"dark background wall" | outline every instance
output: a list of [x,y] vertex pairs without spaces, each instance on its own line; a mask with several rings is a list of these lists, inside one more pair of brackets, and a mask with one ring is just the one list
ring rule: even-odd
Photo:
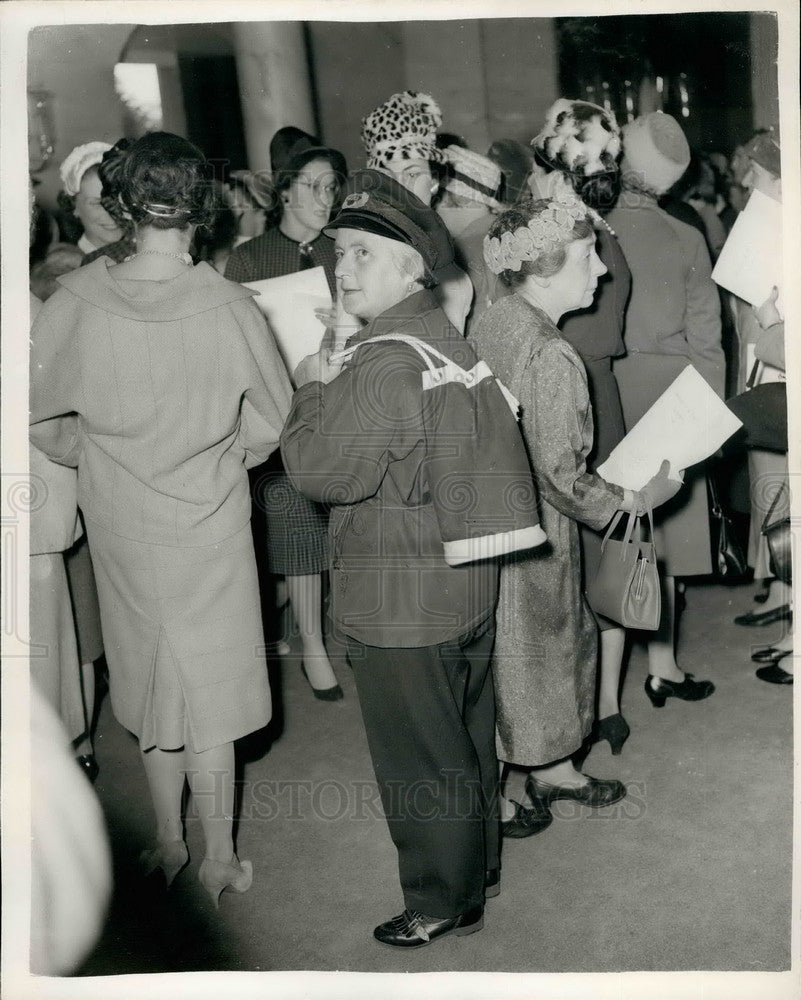
[[[227,22],[193,25],[51,25],[34,28],[29,35],[29,89],[50,94],[55,137],[53,155],[38,175],[37,197],[45,204],[54,202],[59,185],[57,165],[75,145],[97,138],[112,142],[136,127],[114,91],[113,66],[124,59],[158,64],[166,128],[189,136],[214,157],[245,167],[246,148],[251,151],[251,169],[266,168],[269,139],[277,123],[291,125],[299,112],[282,103],[274,75],[291,66],[302,83],[311,80],[312,105],[307,116],[327,142],[343,150],[352,168],[364,163],[359,133],[362,117],[391,94],[406,88],[431,93],[443,108],[443,130],[462,135],[472,148],[483,153],[496,137],[529,141],[541,126],[545,111],[557,96],[608,98],[624,122],[626,95],[630,96],[634,113],[652,108],[657,76],[663,77],[663,108],[679,116],[692,144],[703,150],[729,151],[758,127],[778,121],[776,16],[765,12],[565,18],[529,18],[388,22],[307,22],[297,33],[296,50],[287,51],[286,37],[267,21],[242,26],[258,51],[243,52],[241,29]],[[262,108],[271,127],[246,147],[243,134],[251,110]],[[681,116],[680,84],[687,88],[689,116]]]

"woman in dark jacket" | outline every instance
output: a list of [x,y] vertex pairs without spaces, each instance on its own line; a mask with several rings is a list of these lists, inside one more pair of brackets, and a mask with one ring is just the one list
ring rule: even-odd
[[[347,170],[344,157],[301,130],[290,126],[278,130],[270,145],[272,176],[269,194],[268,228],[263,234],[236,247],[226,262],[225,276],[234,281],[249,282],[278,277],[322,265],[332,294],[335,298],[333,243],[321,233],[336,203]],[[318,699],[337,700],[343,696],[327,654],[323,635],[322,612],[322,574],[330,568],[327,541],[328,510],[294,490],[276,454],[270,463],[252,474],[255,507],[266,515],[266,551],[269,572],[285,579],[289,602],[298,625],[303,653],[302,669]]]
[[330,230],[336,233],[337,276],[343,309],[366,323],[335,361],[325,352],[304,360],[295,372],[298,386],[282,437],[283,460],[296,485],[316,499],[332,501],[333,618],[347,641],[375,771],[398,859],[406,911],[374,929],[377,940],[398,947],[418,947],[446,934],[468,934],[482,927],[484,896],[498,894],[500,881],[496,803],[497,771],[493,740],[494,700],[489,669],[498,568],[491,556],[542,543],[529,471],[516,421],[498,385],[442,311],[430,289],[437,263],[438,230],[444,228],[436,213],[386,175],[367,169],[351,178],[350,193]]

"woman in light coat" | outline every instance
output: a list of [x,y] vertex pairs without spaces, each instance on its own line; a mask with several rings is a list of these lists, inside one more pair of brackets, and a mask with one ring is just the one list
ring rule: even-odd
[[250,862],[239,862],[233,846],[234,740],[266,725],[271,711],[250,520],[247,468],[262,461],[275,449],[290,400],[289,382],[271,336],[248,290],[223,278],[205,263],[193,267],[188,248],[196,225],[208,223],[212,197],[208,165],[199,149],[169,133],[150,133],[132,146],[122,170],[122,199],[136,226],[137,252],[116,266],[105,257],[62,278],[62,288],[43,306],[32,331],[31,390],[31,440],[52,459],[78,468],[78,495],[94,557],[113,708],[117,720],[138,738],[156,816],[157,846],[142,856],[147,870],[162,869],[168,884],[189,861],[180,814],[184,782],[188,777],[207,843],[199,878],[215,903],[226,886],[243,892],[253,879]]

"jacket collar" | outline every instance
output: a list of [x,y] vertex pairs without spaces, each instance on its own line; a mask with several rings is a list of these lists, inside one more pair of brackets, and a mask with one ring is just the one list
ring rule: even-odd
[[104,256],[59,278],[59,283],[76,296],[115,315],[141,321],[173,321],[187,318],[240,299],[252,297],[255,292],[225,279],[206,263],[202,262],[173,278],[162,281],[138,281],[116,279],[108,269],[115,263]]
[[[439,303],[434,293],[428,289],[424,289],[407,297],[391,307],[349,338],[347,347],[354,346],[375,336],[399,330],[407,322],[429,312],[439,310]],[[429,332],[427,324],[419,324],[415,334],[423,339],[435,339],[430,335],[436,332],[441,336],[443,325],[449,325],[443,313],[443,323],[435,324],[436,329]]]

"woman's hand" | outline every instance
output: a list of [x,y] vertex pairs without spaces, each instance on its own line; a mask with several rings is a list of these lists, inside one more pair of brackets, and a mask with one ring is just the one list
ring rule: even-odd
[[[345,311],[342,305],[341,298],[337,298],[330,308],[315,309],[315,315],[326,328],[333,331],[333,337],[330,341],[334,350],[341,349],[349,338],[362,327],[361,321]],[[325,338],[327,344],[330,338]]]
[[668,475],[670,468],[668,460],[663,460],[658,471],[639,492],[639,501],[637,513],[641,514],[650,509],[654,509],[672,498],[678,492],[682,485],[680,481],[670,479]]
[[777,286],[774,286],[768,299],[759,307],[753,307],[753,311],[761,327],[765,329],[782,322],[782,318],[776,306],[779,293]]
[[333,353],[332,349],[326,347],[316,353],[303,358],[294,371],[293,378],[297,387],[313,381],[317,381],[327,384],[339,375],[344,361],[340,359],[332,363],[330,359]]

